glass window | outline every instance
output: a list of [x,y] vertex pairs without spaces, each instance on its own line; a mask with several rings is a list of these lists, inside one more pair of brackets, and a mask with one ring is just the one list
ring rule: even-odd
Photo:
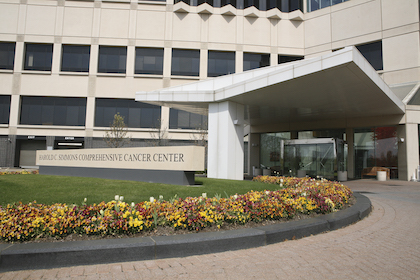
[[291,56],[279,55],[278,58],[278,64],[279,64],[295,61],[304,59],[304,57],[302,56]]
[[243,70],[245,71],[249,70],[263,67],[271,65],[270,64],[270,54],[250,53],[244,53],[243,56]]
[[15,43],[7,42],[0,42],[0,69],[14,70],[13,69],[14,64],[15,48]]
[[[292,12],[292,11],[300,9],[302,12],[303,10],[303,0],[277,0],[277,7],[283,12]],[[267,0],[271,2],[270,5],[274,5],[274,3],[271,3],[275,1],[276,0]]]
[[10,109],[11,97],[10,95],[0,95],[0,124],[8,124],[9,122]]
[[160,106],[152,105],[129,99],[119,99],[101,98],[97,98],[95,108],[95,126],[100,127],[109,127],[114,119],[114,115],[118,113],[124,117],[124,121],[128,128],[156,128],[160,123],[160,116],[161,110]]
[[21,109],[20,124],[37,125],[51,125],[74,126],[85,126],[86,104],[86,98],[64,97],[50,97],[28,96],[21,96]]
[[416,92],[415,92],[413,96],[408,103],[408,105],[420,105],[420,88],[418,88]]
[[398,148],[397,127],[374,127],[376,128],[360,129],[356,129],[354,134],[355,164],[355,174],[357,178],[364,178],[371,167],[384,167],[389,169],[391,179],[398,179]]
[[383,66],[382,47],[382,41],[377,41],[379,42],[375,42],[362,45],[356,46],[357,48],[360,52],[373,67],[376,70],[383,70]]
[[207,130],[207,116],[188,112],[182,110],[174,109],[170,108],[170,112],[169,129],[188,129]]
[[27,43],[25,46],[25,57],[24,70],[50,71],[51,71],[52,60],[53,44],[37,44]]
[[214,77],[229,74],[235,73],[235,54],[236,53],[232,52],[212,51],[208,51],[208,77]]
[[99,46],[99,54],[98,73],[126,73],[126,69],[127,49],[126,47],[110,46]]
[[199,76],[200,52],[199,50],[172,49],[172,60],[171,73],[172,75],[191,76]]
[[308,12],[314,11],[319,9],[342,3],[347,1],[349,0],[308,0]]
[[244,0],[244,7],[247,8],[253,6],[255,6],[258,10],[259,8],[259,0]]
[[90,46],[76,45],[62,45],[62,58],[61,71],[78,72],[88,72],[89,70],[90,50]]
[[231,5],[236,8],[237,6],[237,1],[235,0],[221,0],[221,5],[222,7],[230,4]]
[[197,3],[197,5],[200,5],[204,3],[208,3],[210,6],[213,6],[213,0],[198,0]]
[[159,48],[136,48],[135,72],[135,74],[150,74],[163,75],[163,64],[164,50]]

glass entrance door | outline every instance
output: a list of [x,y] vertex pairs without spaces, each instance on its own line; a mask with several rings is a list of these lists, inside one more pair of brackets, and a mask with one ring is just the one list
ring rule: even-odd
[[294,140],[290,140],[284,141],[284,174],[291,176],[306,176],[315,177],[319,176],[330,179],[334,179],[337,169],[337,162],[336,141],[331,138],[326,139],[316,139]]

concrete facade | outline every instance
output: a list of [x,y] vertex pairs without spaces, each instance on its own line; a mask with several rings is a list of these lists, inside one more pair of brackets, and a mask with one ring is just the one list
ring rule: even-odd
[[[207,3],[196,7],[183,2],[124,0],[113,1],[99,0],[91,1],[53,0],[0,0],[0,42],[14,42],[15,46],[13,69],[0,69],[0,95],[7,95],[11,97],[8,123],[0,124],[0,164],[6,166],[18,166],[21,142],[28,137],[45,142],[45,147],[60,137],[84,138],[84,147],[98,147],[107,127],[95,126],[95,105],[98,98],[134,99],[136,91],[152,92],[159,89],[179,86],[208,79],[208,61],[209,51],[234,52],[235,73],[244,73],[244,53],[269,53],[271,66],[278,64],[278,55],[291,56],[303,56],[307,59],[320,57],[341,48],[381,41],[383,69],[376,72],[391,89],[402,88],[407,84],[414,86],[395,95],[404,103],[405,111],[402,115],[388,114],[356,118],[345,121],[333,117],[285,123],[281,121],[255,125],[245,123],[244,131],[250,139],[248,165],[250,169],[259,164],[259,137],[261,133],[289,131],[293,134],[302,131],[339,128],[350,132],[362,127],[398,126],[398,137],[406,140],[398,143],[398,179],[409,180],[419,164],[418,138],[419,110],[417,105],[407,105],[415,94],[413,90],[420,79],[419,2],[415,0],[396,1],[390,0],[352,0],[307,13],[305,0],[302,11],[281,12],[277,9],[266,11],[251,7],[237,9],[229,5],[222,7],[213,7]],[[21,108],[22,96],[77,97],[86,98],[85,126],[38,125],[21,124]],[[61,70],[62,45],[90,45],[89,72],[66,72]],[[25,70],[25,48],[28,43],[44,43],[53,45],[51,71]],[[125,73],[102,73],[98,71],[100,46],[121,46],[127,48]],[[163,48],[163,74],[135,74],[136,60],[136,51],[138,47]],[[199,50],[199,70],[196,76],[171,75],[173,49]],[[202,133],[195,129],[169,129],[170,104],[162,104],[160,118],[162,130],[167,130],[169,139],[177,143],[192,142]],[[129,133],[138,145],[146,145],[157,129],[145,128],[129,128]],[[180,108],[202,114],[202,109],[186,103]],[[351,154],[348,158],[349,178],[354,168]],[[214,129],[210,125],[214,119],[209,113],[209,130]],[[183,100],[183,94],[179,93],[179,101]],[[354,149],[349,140],[349,151]],[[227,129],[233,132],[237,125]],[[209,147],[213,145],[209,135]],[[363,97],[358,103],[366,102]]]

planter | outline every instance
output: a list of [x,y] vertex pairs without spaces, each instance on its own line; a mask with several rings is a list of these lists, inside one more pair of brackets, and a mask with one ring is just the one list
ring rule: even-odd
[[385,171],[377,171],[377,180],[380,181],[386,181],[387,179],[387,172]]
[[347,181],[348,177],[347,176],[347,171],[338,171],[337,176],[337,180],[340,181]]
[[255,168],[254,171],[254,176],[257,176],[262,175],[262,169],[260,168]]
[[269,169],[263,169],[262,171],[264,176],[270,176],[271,174],[271,170]]
[[306,170],[297,170],[297,177],[299,178],[306,177]]

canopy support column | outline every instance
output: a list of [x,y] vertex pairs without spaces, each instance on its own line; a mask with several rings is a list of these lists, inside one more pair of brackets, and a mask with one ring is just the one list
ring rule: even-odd
[[244,172],[244,106],[233,102],[227,101],[225,102],[209,104],[208,125],[208,177],[213,178],[224,179],[243,180]]

